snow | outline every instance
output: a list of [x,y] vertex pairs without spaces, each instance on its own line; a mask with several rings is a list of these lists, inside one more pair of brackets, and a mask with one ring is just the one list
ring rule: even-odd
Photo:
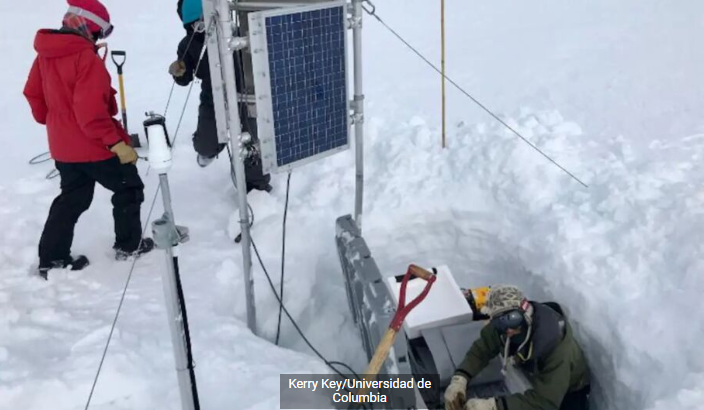
[[[589,186],[581,186],[448,85],[448,150],[440,149],[439,77],[370,17],[364,22],[366,108],[364,235],[379,266],[389,276],[404,273],[410,262],[423,266],[448,265],[462,288],[514,282],[535,299],[559,301],[567,310],[594,372],[594,407],[598,410],[704,410],[704,362],[697,342],[704,339],[700,297],[703,291],[704,207],[702,156],[704,152],[704,60],[697,40],[704,35],[704,2],[631,1],[509,2],[447,2],[447,73],[539,148]],[[66,6],[62,3],[3,2],[0,50],[7,58],[0,71],[4,99],[0,99],[3,153],[0,175],[0,408],[71,409],[84,408],[130,266],[112,260],[110,193],[98,187],[92,207],[79,221],[73,251],[89,255],[92,265],[83,272],[52,272],[49,283],[28,275],[36,261],[36,245],[59,179],[45,180],[52,164],[28,165],[27,160],[46,150],[45,130],[34,123],[21,93],[34,53],[31,46],[36,28],[56,26]],[[195,127],[199,86],[195,86],[179,133],[170,177],[176,222],[189,227],[191,240],[182,246],[180,257],[202,408],[278,409],[279,374],[328,372],[284,318],[280,347],[274,346],[279,307],[258,264],[253,268],[260,337],[247,330],[240,247],[232,242],[238,231],[238,211],[225,157],[203,170],[196,165],[189,135]],[[334,240],[334,219],[353,210],[354,158],[351,150],[293,172],[287,225],[285,303],[313,344],[330,360],[341,360],[361,372],[366,364],[360,339],[349,312]],[[138,261],[91,405],[100,409],[177,409],[179,399],[162,287],[164,253],[158,250]],[[146,110],[162,111],[172,82],[166,72],[182,33],[172,4],[106,0],[116,26],[109,48],[128,50],[125,77],[131,129],[137,131]],[[377,4],[377,13],[433,61],[439,61],[439,7],[433,2],[390,0]],[[285,196],[285,175],[276,175],[272,195],[256,192],[248,196],[257,218],[252,234],[277,288],[280,282],[281,223]],[[177,87],[167,115],[169,130],[173,135],[188,90]],[[139,164],[146,185],[143,223],[158,184],[156,173]],[[162,215],[160,198],[151,219]],[[118,76],[107,58],[115,86]]]

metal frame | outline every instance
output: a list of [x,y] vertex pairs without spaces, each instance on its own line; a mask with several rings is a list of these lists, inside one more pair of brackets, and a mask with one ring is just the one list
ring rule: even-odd
[[[172,205],[168,176],[172,161],[171,145],[169,140],[164,117],[151,112],[143,123],[146,137],[149,144],[149,164],[158,172],[164,209],[164,213],[162,217],[152,222],[152,232],[156,247],[165,251],[167,269],[164,271],[162,279],[172,341],[181,401],[182,410],[199,410],[200,406],[193,363],[186,306],[180,274],[178,260],[178,245],[188,240],[188,228],[176,225]],[[150,130],[153,132],[150,139]]]
[[355,162],[356,166],[355,179],[355,211],[354,215],[356,223],[361,233],[362,223],[364,184],[364,146],[363,142],[364,138],[364,102],[363,83],[362,54],[363,0],[352,0],[352,15],[351,20],[352,24],[353,36],[354,70],[354,102],[353,106],[354,112],[355,140]]
[[310,2],[301,1],[295,2],[289,2],[251,1],[236,1],[232,3],[231,9],[238,11],[257,11],[269,9],[275,9],[280,8],[300,6],[304,6],[310,4]]
[[[372,359],[376,348],[382,339],[395,313],[396,306],[372,254],[361,234],[360,230],[350,215],[337,218],[335,239],[341,264],[347,297],[353,321],[359,329],[362,342],[368,360]],[[381,366],[379,379],[386,375],[402,374],[409,375],[413,370],[407,339],[404,335],[395,339],[391,353]],[[417,404],[415,394],[412,390],[406,389],[387,390],[381,389],[386,393],[389,401],[387,405],[379,408],[396,409],[404,409],[413,408]]]
[[[244,96],[238,94],[235,78],[234,60],[232,55],[236,48],[244,45],[237,41],[233,42],[235,26],[233,13],[239,10],[238,6],[283,7],[254,12],[247,14],[249,46],[252,63],[252,73],[254,86],[258,136],[261,146],[264,173],[287,171],[325,157],[330,156],[350,148],[351,125],[355,126],[356,167],[355,222],[360,234],[363,199],[363,127],[364,119],[362,81],[361,39],[362,19],[362,0],[311,1],[309,5],[301,6],[296,3],[233,2],[226,0],[202,0],[205,26],[208,34],[206,45],[208,52],[219,141],[230,143],[234,155],[232,159],[236,179],[239,208],[247,316],[248,327],[256,335],[256,311],[252,273],[250,223],[246,193],[244,188],[246,184],[242,148],[242,124],[239,112],[239,104]],[[265,26],[266,17],[323,9],[342,6],[344,13],[344,61],[347,120],[347,143],[343,146],[280,167],[276,166],[275,136],[273,126],[273,110],[271,96],[271,85],[268,79],[269,65]],[[349,42],[347,29],[352,29],[354,45],[354,101],[350,102]],[[263,71],[256,72],[255,67],[264,67]],[[273,167],[267,167],[267,162],[273,163]],[[269,134],[261,131],[268,127]]]
[[346,25],[348,9],[346,0],[334,0],[303,6],[295,6],[250,13],[248,17],[250,26],[249,36],[250,40],[254,83],[257,106],[257,116],[258,138],[261,144],[262,164],[265,173],[274,172],[274,173],[287,172],[299,167],[333,155],[346,150],[350,148],[351,126],[349,93],[350,84],[349,73],[349,43],[346,30],[344,34],[344,45],[345,95],[346,103],[347,143],[341,146],[279,167],[276,149],[276,136],[274,126],[273,101],[272,96],[265,19],[272,17],[338,7],[343,7],[345,29]]
[[184,410],[196,410],[200,409],[194,369],[191,365],[190,360],[191,353],[187,347],[186,337],[190,337],[188,333],[185,305],[183,298],[178,259],[178,244],[184,242],[187,237],[187,230],[176,226],[173,213],[170,190],[166,173],[161,173],[159,177],[164,207],[164,216],[152,222],[152,231],[157,247],[165,250],[167,268],[162,279],[173,347],[182,408]]
[[[229,133],[233,165],[235,172],[239,209],[241,235],[242,239],[243,267],[247,313],[247,326],[253,334],[257,335],[256,316],[256,309],[254,293],[254,284],[251,269],[251,244],[249,211],[247,201],[245,170],[242,155],[242,126],[239,114],[238,95],[233,54],[238,46],[237,41],[233,41],[235,27],[229,0],[202,0],[204,8],[211,14],[204,14],[204,20],[210,21],[215,17],[217,24],[216,41],[208,41],[209,59],[212,54],[218,54],[220,62],[211,73],[220,72],[224,88],[218,93],[213,92],[222,96],[222,105],[216,104],[216,111],[225,109],[225,124],[217,123],[218,132]],[[211,8],[206,7],[212,1]]]
[[[211,84],[217,128],[218,140],[219,143],[227,143],[229,139],[227,131],[227,114],[226,110],[224,85],[221,66],[220,53],[209,52],[208,55],[209,70],[211,79]],[[206,47],[210,50],[218,48],[218,39],[219,29],[216,18],[215,5],[214,0],[202,0],[204,22],[207,35]]]

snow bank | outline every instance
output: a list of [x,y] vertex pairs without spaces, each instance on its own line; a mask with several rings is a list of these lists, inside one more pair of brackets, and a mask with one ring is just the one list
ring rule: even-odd
[[[434,186],[461,196],[448,207],[461,210],[473,197],[457,193],[462,183],[477,182],[493,199],[493,226],[479,225],[501,245],[499,253],[509,252],[514,261],[502,265],[501,279],[521,283],[533,297],[554,299],[564,304],[576,326],[577,335],[587,351],[595,376],[598,409],[638,409],[670,405],[680,409],[703,408],[696,399],[703,389],[701,374],[704,364],[698,350],[704,331],[697,318],[704,281],[700,274],[702,267],[704,220],[702,212],[704,174],[701,163],[704,146],[704,135],[695,135],[666,143],[653,141],[650,159],[636,158],[623,138],[613,138],[604,145],[596,145],[576,124],[564,121],[558,112],[524,113],[508,123],[590,186],[582,187],[498,124],[472,126],[461,124],[450,137],[450,151],[441,153],[439,148],[417,154],[425,163],[453,169],[447,175],[436,170],[422,175]],[[443,226],[426,239],[435,243],[440,235],[445,254],[463,255],[450,258],[462,267],[476,265],[474,250],[460,240],[463,223],[449,215]],[[435,245],[416,244],[412,250],[404,250],[402,260],[416,250],[435,249]],[[477,271],[467,276],[465,286],[479,286]],[[376,253],[387,255],[391,249],[377,242]],[[440,195],[436,210],[448,202]],[[414,156],[410,150],[400,157]],[[514,278],[506,275],[514,267]],[[439,175],[451,176],[449,182]]]
[[[704,362],[697,352],[698,342],[704,335],[696,314],[704,284],[700,275],[704,222],[702,212],[704,173],[700,164],[704,150],[704,135],[695,135],[665,142],[654,140],[645,155],[636,156],[624,137],[615,137],[600,145],[583,132],[581,125],[563,119],[559,111],[524,111],[515,118],[503,119],[541,150],[589,186],[583,187],[498,123],[470,125],[459,122],[449,134],[449,149],[441,150],[437,131],[419,118],[393,122],[374,117],[368,125],[365,235],[382,271],[390,275],[402,273],[410,262],[433,266],[447,263],[466,287],[505,282],[517,283],[538,300],[556,300],[565,306],[594,371],[595,403],[597,409],[654,409],[667,404],[685,410],[702,408],[695,399],[704,389],[700,382]],[[322,163],[320,170],[300,170],[295,181],[317,178],[318,186],[339,186],[341,192],[351,195],[352,174],[345,170],[350,159],[343,157]],[[320,203],[308,210],[309,226],[325,216],[331,221],[335,214],[321,209],[336,209],[339,199],[315,196]]]

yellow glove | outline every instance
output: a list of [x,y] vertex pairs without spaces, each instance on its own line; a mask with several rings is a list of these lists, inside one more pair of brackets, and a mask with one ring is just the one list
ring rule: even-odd
[[186,71],[186,66],[184,62],[180,60],[177,60],[172,63],[169,67],[169,72],[172,76],[176,77],[180,77],[184,75]]
[[465,377],[458,375],[454,375],[451,380],[450,384],[447,388],[444,395],[445,409],[448,410],[462,410],[466,400],[466,390],[468,381]]
[[121,164],[127,164],[129,163],[134,164],[138,161],[138,156],[136,152],[132,147],[122,141],[110,147],[110,151],[116,154],[119,159]]

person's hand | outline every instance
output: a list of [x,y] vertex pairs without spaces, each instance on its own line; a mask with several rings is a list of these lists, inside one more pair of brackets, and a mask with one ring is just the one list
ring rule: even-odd
[[451,380],[450,384],[445,391],[444,398],[445,406],[445,410],[462,410],[466,400],[467,378],[459,375],[454,375]]
[[138,157],[137,153],[131,146],[127,145],[124,141],[120,141],[120,142],[114,145],[110,149],[110,151],[116,154],[119,159],[121,164],[136,164]]
[[496,400],[493,398],[488,399],[471,399],[465,404],[464,410],[497,410]]
[[180,77],[184,75],[186,71],[186,67],[185,63],[181,60],[177,60],[172,63],[169,67],[169,72],[172,76],[176,77]]

